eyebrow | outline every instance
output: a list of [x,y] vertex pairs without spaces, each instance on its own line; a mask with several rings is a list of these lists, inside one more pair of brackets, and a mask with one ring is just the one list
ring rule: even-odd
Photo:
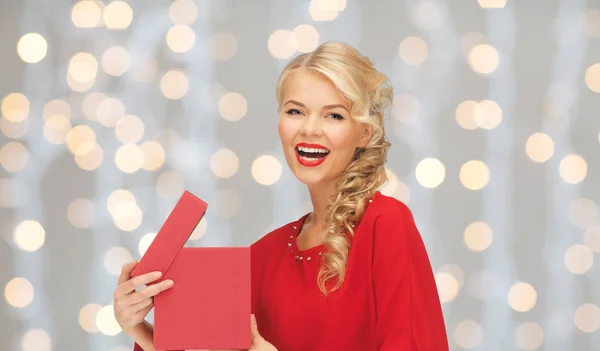
[[[323,110],[327,110],[335,108],[341,108],[345,109],[349,114],[350,112],[347,107],[341,104],[330,104],[332,105],[327,105],[323,106]],[[306,105],[294,100],[289,100],[285,103],[287,104],[290,103],[306,108]]]

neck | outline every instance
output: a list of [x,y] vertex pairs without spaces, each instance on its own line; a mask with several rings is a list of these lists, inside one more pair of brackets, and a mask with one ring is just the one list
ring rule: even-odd
[[325,229],[328,220],[325,216],[325,209],[329,202],[330,197],[334,195],[335,191],[335,181],[324,184],[312,185],[307,186],[311,197],[311,201],[313,206],[313,210],[308,219],[311,227],[318,228],[317,232],[320,232]]

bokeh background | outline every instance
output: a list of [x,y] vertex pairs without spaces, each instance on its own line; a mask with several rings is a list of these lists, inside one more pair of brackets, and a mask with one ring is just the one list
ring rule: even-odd
[[376,1],[340,0],[143,0],[129,1],[3,0],[0,4],[0,234],[0,350],[46,351],[55,350],[129,351],[132,342],[114,320],[111,302],[121,264],[140,257],[185,188],[210,203],[208,212],[187,246],[247,246],[268,232],[311,211],[308,191],[288,170],[278,139],[275,82],[288,59],[327,40],[346,41],[368,56],[395,86],[395,103],[385,124],[391,144],[387,166],[390,181],[381,192],[406,202],[412,210],[427,247],[436,276],[452,350],[600,350],[600,263],[600,218],[600,0],[380,0]]

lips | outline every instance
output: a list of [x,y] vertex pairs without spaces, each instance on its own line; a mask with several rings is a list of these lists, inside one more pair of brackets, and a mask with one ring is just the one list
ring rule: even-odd
[[327,158],[330,152],[330,150],[323,146],[319,144],[300,143],[296,145],[295,151],[296,157],[299,163],[304,166],[309,167],[314,167],[319,165],[324,162]]

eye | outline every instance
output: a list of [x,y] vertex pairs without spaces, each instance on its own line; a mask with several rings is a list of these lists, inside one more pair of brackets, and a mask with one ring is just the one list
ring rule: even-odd
[[286,114],[291,115],[300,115],[303,113],[297,109],[291,109],[287,111],[286,110]]
[[333,113],[328,116],[331,116],[333,119],[338,120],[342,120],[345,118],[341,115],[336,113]]

